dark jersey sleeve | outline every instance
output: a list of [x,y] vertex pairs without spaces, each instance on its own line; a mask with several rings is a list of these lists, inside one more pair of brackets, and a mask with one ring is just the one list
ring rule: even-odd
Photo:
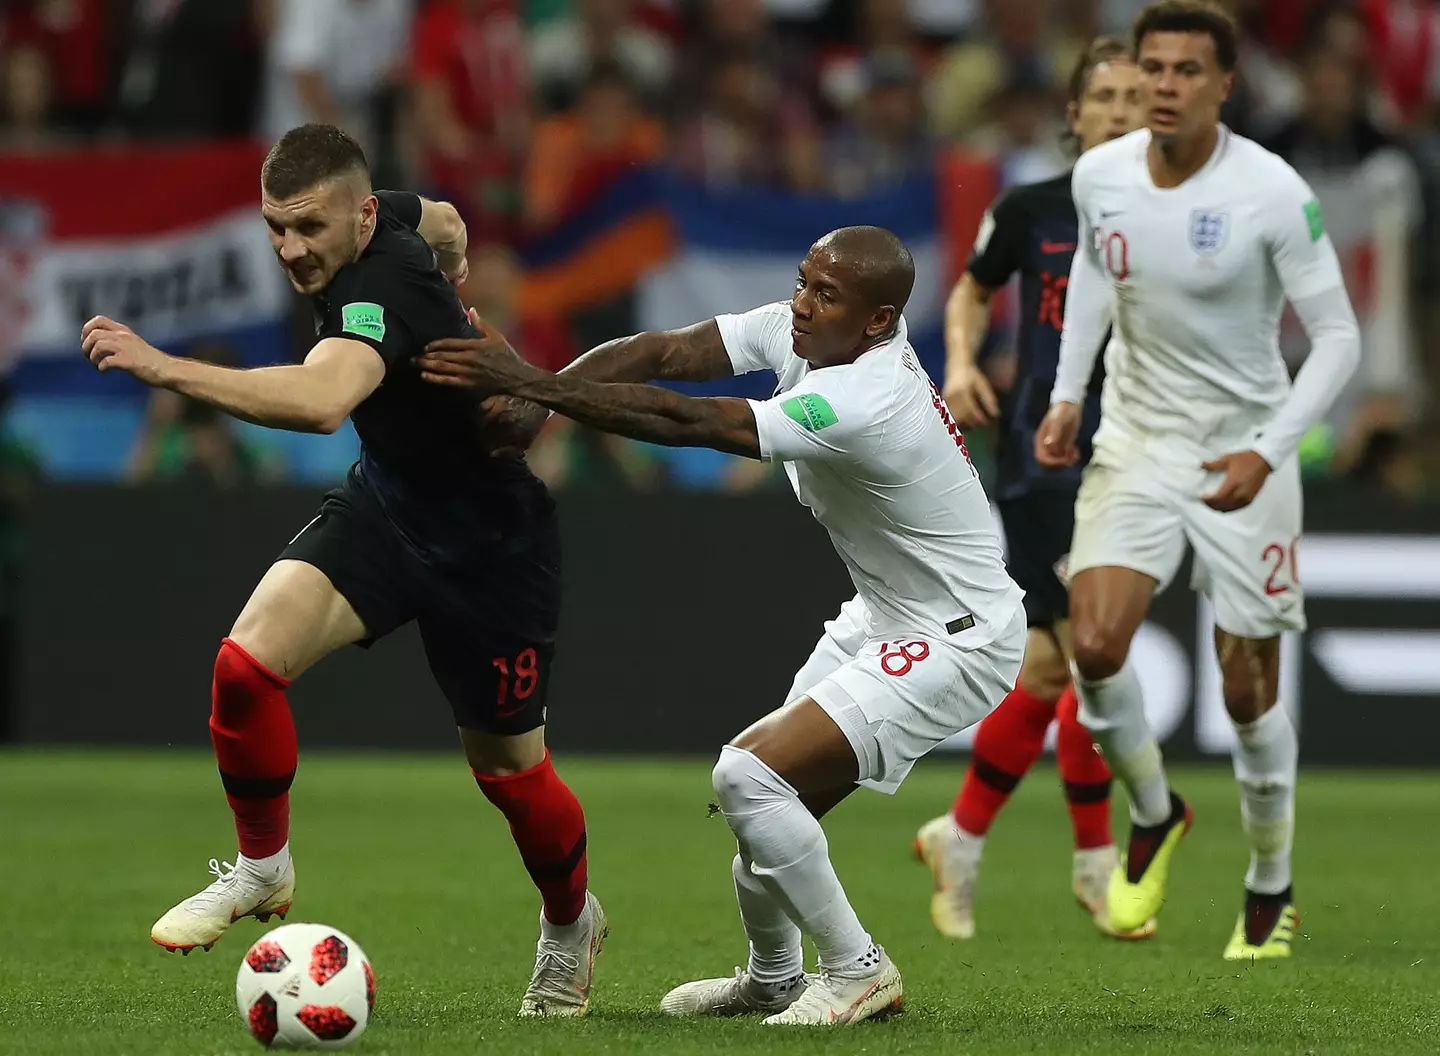
[[398,221],[412,229],[417,229],[422,217],[422,202],[420,196],[409,192],[382,190],[375,192],[382,208],[388,208]]
[[1013,194],[1007,193],[997,200],[987,212],[977,235],[976,243],[966,269],[980,285],[990,289],[997,289],[1006,285],[1013,273],[1021,267],[1025,246],[1025,227],[1023,213]]
[[388,276],[372,261],[363,260],[344,268],[338,273],[328,289],[328,308],[317,335],[318,339],[337,337],[360,341],[375,349],[389,367],[416,354],[415,341],[397,309],[402,295],[393,278]]

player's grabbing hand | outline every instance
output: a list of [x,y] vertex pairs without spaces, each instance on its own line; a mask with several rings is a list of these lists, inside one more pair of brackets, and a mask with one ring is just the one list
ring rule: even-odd
[[473,315],[472,322],[479,333],[478,338],[445,338],[430,342],[417,361],[423,379],[431,383],[470,389],[480,394],[494,395],[513,391],[515,384],[529,378],[536,370],[521,358],[505,337]]
[[1211,472],[1223,472],[1225,476],[1216,489],[1202,497],[1202,501],[1211,508],[1221,512],[1232,512],[1246,507],[1255,499],[1272,471],[1270,464],[1256,451],[1250,450],[1225,455],[1202,464],[1204,469]]
[[963,369],[948,370],[942,396],[957,424],[962,429],[976,428],[992,424],[999,416],[999,405],[990,382],[978,367],[971,365]]
[[166,354],[155,348],[125,325],[103,316],[95,316],[82,327],[82,349],[88,360],[101,372],[116,369],[124,371],[147,385],[159,384],[161,367],[167,358]]
[[1079,460],[1080,454],[1077,442],[1081,423],[1082,408],[1077,404],[1062,401],[1052,404],[1036,433],[1035,442],[1035,458],[1045,468],[1058,468],[1073,465]]

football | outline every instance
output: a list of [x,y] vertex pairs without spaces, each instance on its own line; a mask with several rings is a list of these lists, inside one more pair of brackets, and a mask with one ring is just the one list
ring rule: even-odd
[[236,986],[237,1007],[252,1036],[263,1046],[280,1049],[339,1049],[350,1045],[364,1032],[376,997],[372,965],[358,944],[342,931],[318,923],[292,923],[273,929],[251,947],[240,966]]

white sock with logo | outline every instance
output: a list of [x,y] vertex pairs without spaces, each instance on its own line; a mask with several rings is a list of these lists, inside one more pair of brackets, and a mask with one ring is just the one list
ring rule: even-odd
[[792,979],[803,971],[802,939],[800,930],[770,893],[759,877],[751,871],[751,861],[742,849],[732,860],[732,873],[741,917],[749,942],[747,973],[754,982],[769,985],[777,985]]
[[1074,683],[1080,704],[1078,717],[1102,752],[1110,769],[1129,793],[1132,822],[1144,826],[1160,825],[1170,817],[1172,804],[1160,750],[1150,730],[1144,711],[1142,689],[1129,657],[1119,671],[1106,679],[1087,681],[1074,670]]
[[796,790],[751,752],[725,745],[712,775],[718,802],[739,842],[751,859],[750,870],[803,933],[813,939],[823,968],[844,969],[866,957],[873,943],[850,905],[828,856],[828,845],[820,824],[800,801]]
[[1242,823],[1251,847],[1251,859],[1245,879],[1246,888],[1258,894],[1279,894],[1292,885],[1291,856],[1295,815],[1294,796],[1298,767],[1298,737],[1285,707],[1278,702],[1252,723],[1234,725],[1237,741],[1233,754],[1234,773],[1240,788]]

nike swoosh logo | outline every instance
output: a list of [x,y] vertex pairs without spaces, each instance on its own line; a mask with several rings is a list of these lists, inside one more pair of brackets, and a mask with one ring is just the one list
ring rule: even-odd
[[1076,247],[1076,242],[1053,242],[1046,240],[1042,240],[1041,247],[1042,254],[1055,254],[1073,251]]
[[1111,211],[1103,211],[1099,214],[1101,219],[1108,219],[1122,214],[1125,210],[1113,210]]

